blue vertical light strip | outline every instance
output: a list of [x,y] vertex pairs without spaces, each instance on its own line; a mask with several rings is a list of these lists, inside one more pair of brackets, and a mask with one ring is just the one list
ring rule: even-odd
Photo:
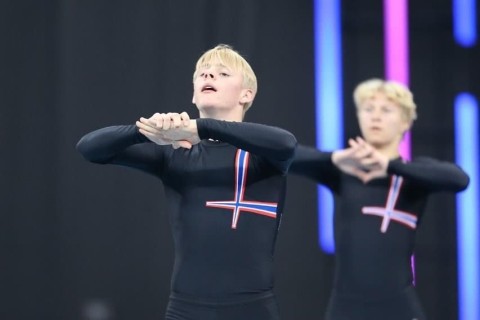
[[[342,74],[341,30],[341,5],[340,0],[314,0],[314,20],[315,80],[316,129],[316,146],[321,150],[334,150],[343,147],[343,127]],[[334,253],[333,225],[333,197],[329,190],[322,186],[318,186],[318,201],[319,245],[326,253]]]
[[456,42],[460,45],[464,47],[471,47],[475,45],[477,40],[477,15],[476,17],[477,10],[476,6],[477,6],[476,0],[453,0],[452,4],[453,20],[453,31]]
[[478,103],[472,95],[467,93],[463,93],[458,95],[455,101],[455,145],[456,163],[462,167],[470,176],[470,183],[468,189],[457,195],[457,236],[458,270],[459,320],[480,320],[480,247],[479,190],[479,166],[480,162],[479,151]]

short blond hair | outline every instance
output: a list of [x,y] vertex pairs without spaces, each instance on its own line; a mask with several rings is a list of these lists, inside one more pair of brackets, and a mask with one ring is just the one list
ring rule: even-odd
[[404,85],[398,82],[384,80],[375,78],[361,82],[355,89],[353,95],[354,101],[357,108],[367,99],[371,97],[376,93],[381,92],[386,95],[387,98],[400,106],[403,111],[407,121],[410,123],[417,119],[416,105],[413,99],[413,93]]
[[[233,70],[242,74],[243,78],[243,84],[244,88],[251,89],[254,97],[257,91],[257,79],[255,74],[249,63],[236,51],[229,45],[221,44],[207,51],[198,59],[193,76],[193,81],[197,76],[198,71],[203,68],[215,64],[223,65]],[[253,98],[252,101],[244,105],[244,112],[250,108],[253,102]]]

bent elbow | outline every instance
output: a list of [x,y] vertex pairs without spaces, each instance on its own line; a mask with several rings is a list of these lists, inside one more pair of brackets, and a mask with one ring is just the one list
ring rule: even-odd
[[285,159],[293,159],[295,155],[296,150],[298,143],[296,137],[291,133],[286,134],[284,139],[285,151],[285,155],[286,153]]
[[75,149],[82,155],[84,159],[90,162],[98,164],[106,164],[108,161],[98,152],[91,148],[89,143],[87,142],[88,138],[84,135],[77,143]]
[[459,192],[466,190],[470,182],[470,177],[466,174],[465,173],[461,180],[460,179],[457,187]]

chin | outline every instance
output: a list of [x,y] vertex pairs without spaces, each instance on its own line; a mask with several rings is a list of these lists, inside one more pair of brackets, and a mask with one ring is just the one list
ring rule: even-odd
[[365,139],[366,142],[372,146],[376,148],[380,148],[386,145],[387,143],[384,141],[377,139]]
[[219,109],[219,107],[212,104],[207,104],[205,105],[197,105],[197,108],[201,111],[212,111],[218,109]]

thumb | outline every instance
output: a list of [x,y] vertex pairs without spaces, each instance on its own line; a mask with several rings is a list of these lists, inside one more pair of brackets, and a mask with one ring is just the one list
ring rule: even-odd
[[192,148],[192,144],[188,141],[184,140],[178,140],[180,141],[175,141],[172,143],[172,147],[175,149],[181,148],[190,149]]

